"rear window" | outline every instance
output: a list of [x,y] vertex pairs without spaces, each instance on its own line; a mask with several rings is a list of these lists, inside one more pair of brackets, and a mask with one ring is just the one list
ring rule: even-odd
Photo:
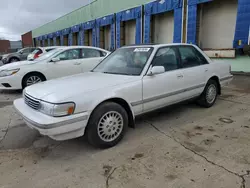
[[38,54],[36,53],[41,54],[42,52],[43,51],[39,48],[35,49],[32,53],[33,54]]
[[52,49],[47,49],[44,51],[48,52],[55,49],[56,48],[50,48]]

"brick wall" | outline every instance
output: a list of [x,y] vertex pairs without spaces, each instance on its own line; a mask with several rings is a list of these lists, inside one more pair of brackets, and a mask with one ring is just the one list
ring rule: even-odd
[[8,40],[0,40],[0,54],[4,54],[9,52],[10,46],[10,41]]
[[31,30],[30,32],[28,32],[24,34],[21,36],[22,40],[23,47],[32,47],[33,45],[32,34]]

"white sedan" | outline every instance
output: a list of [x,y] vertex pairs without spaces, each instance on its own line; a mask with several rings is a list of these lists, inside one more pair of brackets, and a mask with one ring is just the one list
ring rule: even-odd
[[230,72],[230,65],[222,63],[214,63],[197,47],[193,45],[175,44],[169,44],[167,45],[144,45],[124,47],[117,50],[106,58],[94,69],[91,72],[49,81],[28,87],[24,91],[23,98],[14,101],[14,106],[24,119],[28,126],[39,131],[42,135],[46,135],[56,140],[65,140],[83,136],[85,134],[89,142],[96,147],[105,148],[114,146],[122,139],[128,126],[134,126],[134,120],[135,116],[186,100],[196,98],[199,104],[205,107],[211,107],[216,101],[217,95],[221,93],[221,87],[229,83],[233,77]]
[[33,61],[25,61],[17,62],[5,65],[0,67],[0,89],[6,89],[11,90],[21,89],[36,83],[52,79],[71,75],[89,71],[95,67],[103,58],[107,56],[110,52],[99,48],[83,46],[71,46],[69,47],[59,47],[46,53],[40,57]]

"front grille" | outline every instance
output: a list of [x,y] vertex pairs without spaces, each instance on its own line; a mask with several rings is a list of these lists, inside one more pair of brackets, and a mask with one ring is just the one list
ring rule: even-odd
[[24,98],[26,104],[30,107],[36,110],[38,110],[40,106],[40,101],[31,97],[26,94]]

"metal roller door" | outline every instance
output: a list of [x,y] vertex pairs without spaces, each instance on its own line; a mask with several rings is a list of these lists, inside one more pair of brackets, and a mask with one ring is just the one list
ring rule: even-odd
[[53,39],[51,37],[49,40],[48,46],[53,46]]
[[214,0],[214,1],[198,5],[197,16],[197,42],[201,48],[206,49],[218,49],[233,48],[233,43],[235,32],[236,20],[237,14],[238,0]]
[[56,39],[56,46],[60,46],[60,38],[58,36]]
[[44,40],[44,47],[47,47],[48,45],[48,40],[46,40],[48,39]]
[[64,36],[64,40],[63,44],[64,46],[68,46],[68,35],[66,35]]
[[174,12],[172,11],[161,14],[158,14],[153,16],[152,19],[152,40],[153,43],[171,43],[173,42],[174,32]]
[[123,37],[125,41],[125,45],[135,44],[136,27],[136,21],[134,20],[131,20],[124,22],[124,35]]
[[84,40],[85,38],[84,42],[84,46],[89,46],[89,36],[88,38],[89,34],[88,30],[85,30],[84,33]]
[[181,42],[182,40],[183,10],[183,1],[181,0],[160,0],[162,1],[157,1],[151,2],[145,5],[144,8],[144,43],[149,43],[153,42],[160,43]]
[[104,49],[105,49],[109,50],[111,46],[111,27],[110,26],[106,26],[105,28],[104,26]]
[[80,43],[79,38],[79,34],[81,26],[81,24],[76,25],[71,27],[71,32],[69,36],[70,36],[69,41],[69,45],[79,45]]
[[84,34],[83,41],[84,45],[89,46],[96,46],[96,22],[97,21],[93,20],[91,21],[90,21],[86,23],[84,23],[82,27],[83,27]]
[[76,45],[78,45],[78,33],[73,33],[73,43],[74,47]]
[[142,41],[142,6],[141,6],[123,11],[122,11],[116,14],[116,47],[118,48],[124,45],[133,44],[140,44]]
[[88,46],[92,46],[93,45],[92,36],[93,33],[92,30],[87,30],[88,36]]
[[96,46],[99,47],[106,49],[111,51],[115,49],[115,14],[110,14],[112,15],[105,16],[96,20]]
[[108,50],[111,48],[111,27],[109,26],[103,26],[105,27],[100,27],[100,48],[102,48]]

